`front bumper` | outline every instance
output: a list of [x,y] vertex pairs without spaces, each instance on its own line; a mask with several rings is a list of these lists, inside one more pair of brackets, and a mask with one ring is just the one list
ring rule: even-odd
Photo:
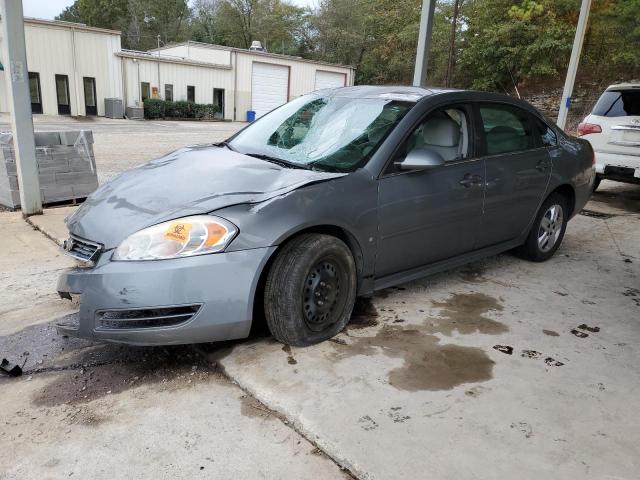
[[[166,345],[217,341],[244,338],[248,336],[252,321],[253,301],[260,274],[276,247],[263,248],[157,261],[110,261],[111,252],[105,252],[94,268],[76,268],[66,271],[59,277],[57,289],[62,297],[80,295],[80,311],[75,325],[59,325],[60,333],[96,340],[142,345]],[[149,326],[129,328],[105,328],[99,320],[104,312],[129,312],[144,309],[181,308],[195,305],[199,307],[196,314],[179,324],[167,326]]]

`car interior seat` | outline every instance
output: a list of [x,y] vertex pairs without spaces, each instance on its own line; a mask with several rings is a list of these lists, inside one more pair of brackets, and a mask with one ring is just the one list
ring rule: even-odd
[[445,161],[450,161],[459,157],[461,152],[461,135],[460,126],[453,120],[445,116],[428,119],[423,125],[421,148],[428,148],[437,152],[443,157]]

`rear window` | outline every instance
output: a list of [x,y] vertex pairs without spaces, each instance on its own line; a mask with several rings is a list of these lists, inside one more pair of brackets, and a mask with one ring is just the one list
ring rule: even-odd
[[595,115],[609,117],[634,116],[640,116],[640,90],[624,90],[620,91],[605,91],[599,99],[594,108],[592,113]]

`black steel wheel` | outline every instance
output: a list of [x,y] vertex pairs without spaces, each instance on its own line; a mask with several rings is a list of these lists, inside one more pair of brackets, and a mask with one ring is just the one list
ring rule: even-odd
[[329,235],[313,234],[304,234],[288,242],[278,254],[267,276],[264,303],[266,320],[272,335],[281,342],[295,346],[305,346],[321,342],[333,336],[342,330],[349,320],[355,301],[357,280],[355,264],[350,249],[339,239]]

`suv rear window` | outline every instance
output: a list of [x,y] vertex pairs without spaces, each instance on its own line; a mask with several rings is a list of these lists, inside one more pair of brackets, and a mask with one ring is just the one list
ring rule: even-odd
[[599,99],[594,108],[592,113],[595,115],[609,117],[634,116],[640,116],[640,89],[637,90],[605,91]]

